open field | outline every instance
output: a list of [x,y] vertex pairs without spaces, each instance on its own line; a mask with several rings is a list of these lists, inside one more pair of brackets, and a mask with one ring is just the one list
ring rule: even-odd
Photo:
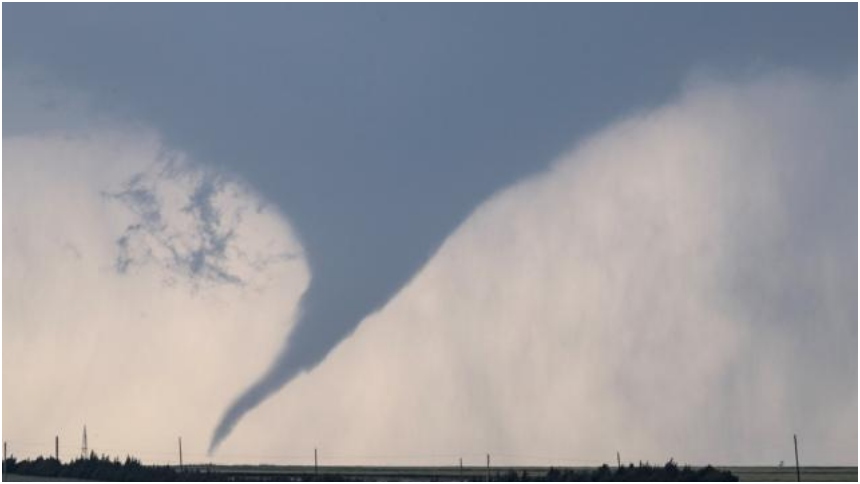
[[[316,471],[321,480],[331,480],[337,478],[372,481],[433,481],[486,480],[487,471],[485,467],[435,467],[404,467],[322,466]],[[315,473],[314,466],[286,466],[264,465],[255,466],[193,465],[186,468],[227,474],[239,481],[289,480],[296,477],[308,478]],[[787,482],[796,480],[794,467],[740,466],[720,467],[731,471],[743,481],[750,482],[765,482],[770,481]],[[801,467],[801,479],[805,481],[856,482],[858,478],[858,467]],[[549,468],[545,467],[494,467],[489,470],[494,480],[512,470],[520,476],[524,471],[527,477],[536,478],[545,476]],[[5,474],[2,480],[13,482],[60,481],[77,481],[73,479],[45,478],[14,474]],[[592,469],[580,467],[575,469]]]
[[53,478],[47,478],[36,476],[23,475],[17,474],[13,474],[9,473],[3,475],[3,481],[8,482],[42,482],[46,481],[55,482],[84,482],[77,479]]
[[[730,466],[721,468],[729,470],[743,481],[759,482],[766,481],[796,481],[796,475],[794,467],[777,467],[753,466],[735,467]],[[801,467],[801,480],[806,481],[858,481],[858,467]]]
[[[454,481],[462,479],[477,480],[486,480],[487,469],[483,467],[465,467],[461,469],[455,466],[439,467],[419,467],[321,466],[318,470],[320,477],[335,476],[353,479],[380,480],[449,480]],[[201,469],[208,469],[213,472],[223,472],[247,478],[256,478],[265,479],[277,475],[310,476],[315,472],[313,466],[285,466],[262,465],[258,466],[195,466]],[[722,466],[718,468],[729,470],[743,481],[752,482],[778,481],[785,482],[797,480],[794,467],[754,466]],[[809,481],[853,482],[858,480],[858,467],[801,467],[801,480]],[[493,478],[514,471],[520,475],[525,472],[528,477],[538,478],[546,475],[549,467],[493,467],[490,471]],[[593,469],[584,467],[577,467],[574,469]]]

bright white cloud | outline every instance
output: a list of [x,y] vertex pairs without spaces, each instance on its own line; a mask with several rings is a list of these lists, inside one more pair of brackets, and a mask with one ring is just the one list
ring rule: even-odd
[[242,183],[193,163],[181,154],[164,151],[157,137],[146,133],[96,131],[86,134],[45,133],[4,138],[4,201],[3,341],[4,437],[18,456],[51,451],[53,435],[60,433],[64,456],[71,457],[79,449],[82,425],[87,424],[92,449],[111,454],[137,454],[147,460],[168,460],[177,435],[206,436],[219,415],[220,407],[266,366],[291,322],[290,313],[309,278],[297,242],[283,218]]

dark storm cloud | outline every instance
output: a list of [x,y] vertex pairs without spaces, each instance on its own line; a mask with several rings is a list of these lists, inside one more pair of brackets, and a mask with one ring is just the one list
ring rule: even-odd
[[[409,280],[476,205],[498,189],[539,170],[572,141],[633,107],[653,105],[666,99],[689,69],[704,66],[735,74],[779,65],[838,73],[856,71],[856,5],[392,5],[10,5],[5,7],[4,67],[40,70],[48,77],[93,93],[95,106],[156,125],[170,143],[205,161],[240,174],[288,215],[304,244],[313,279],[302,299],[299,320],[269,370],[229,407],[212,440],[214,449],[244,414],[303,371],[313,368],[370,313],[380,308]],[[214,228],[205,185],[191,204],[204,232]],[[190,254],[189,268],[202,267],[225,243],[216,235],[203,252]],[[127,198],[145,203],[144,193]]]

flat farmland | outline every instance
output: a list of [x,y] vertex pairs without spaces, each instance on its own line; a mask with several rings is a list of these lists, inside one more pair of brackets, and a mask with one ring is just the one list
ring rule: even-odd
[[[783,482],[796,481],[796,472],[794,467],[780,467],[750,466],[736,467],[728,466],[723,468],[729,470],[743,481],[753,482],[774,481]],[[801,467],[801,481],[816,481],[849,482],[858,480],[858,467]]]
[[[315,473],[317,479],[324,481],[348,480],[353,481],[485,481],[487,477],[486,467],[413,467],[363,466],[321,466],[317,471],[311,466],[243,465],[190,465],[186,468],[220,475],[220,479],[239,481],[269,481],[312,480]],[[789,467],[747,466],[721,466],[720,469],[729,470],[744,482],[790,482],[796,480],[795,468]],[[801,467],[801,480],[822,482],[856,482],[858,478],[858,467]],[[493,480],[504,480],[504,476],[512,471],[521,477],[524,472],[527,478],[537,480],[546,475],[549,467],[494,467],[489,470]],[[77,481],[74,479],[46,478],[15,474],[5,474],[2,480],[14,482],[61,481]],[[595,468],[585,467],[559,469],[591,470]]]

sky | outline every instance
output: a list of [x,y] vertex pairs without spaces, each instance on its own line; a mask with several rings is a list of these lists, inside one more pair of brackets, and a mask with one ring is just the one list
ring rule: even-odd
[[224,462],[303,462],[316,446],[333,462],[442,463],[494,451],[502,463],[603,463],[620,451],[634,460],[773,464],[790,460],[791,434],[798,433],[809,462],[857,464],[857,43],[856,5],[310,5],[12,5],[3,6],[3,205],[3,425],[14,453],[48,452],[58,432],[69,456],[78,451],[81,426],[87,424],[93,449],[172,462],[175,438],[182,434],[187,457]]

